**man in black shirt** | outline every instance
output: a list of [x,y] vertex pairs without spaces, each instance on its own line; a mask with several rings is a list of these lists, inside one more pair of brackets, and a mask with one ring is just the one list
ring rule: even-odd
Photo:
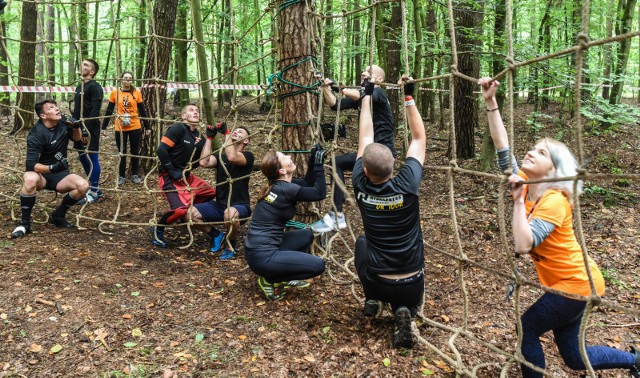
[[[250,142],[248,129],[242,126],[237,127],[232,133],[223,121],[214,126],[212,125],[207,126],[206,139],[201,155],[200,166],[207,168],[216,168],[216,200],[198,204],[189,209],[189,218],[200,224],[199,228],[211,236],[212,241],[211,252],[218,252],[223,244],[224,233],[215,228],[201,223],[206,222],[223,222],[228,231],[227,238],[227,245],[220,256],[220,260],[229,260],[235,256],[236,236],[242,219],[246,220],[251,214],[249,191],[249,180],[254,166],[254,155],[244,149]],[[224,136],[224,153],[212,152],[212,142],[217,132]]]
[[[393,118],[389,101],[386,92],[379,84],[385,80],[385,74],[381,67],[374,65],[367,67],[361,75],[361,80],[369,79],[375,86],[371,99],[373,106],[373,123],[374,141],[387,146],[395,157]],[[330,211],[320,220],[312,224],[311,228],[316,232],[326,232],[346,228],[347,226],[343,208],[345,197],[339,186],[334,183],[333,200],[336,212]],[[358,109],[360,112],[362,94],[362,90],[347,88],[342,90],[343,97],[339,103],[332,90],[333,80],[326,78],[321,88],[325,103],[330,106],[332,110]],[[337,177],[344,183],[344,171],[352,171],[356,161],[356,154],[352,152],[336,156],[335,160]]]
[[86,201],[90,203],[103,201],[105,197],[99,187],[101,168],[98,155],[100,140],[100,122],[99,118],[103,97],[103,89],[94,79],[99,69],[98,63],[92,59],[84,59],[81,65],[81,80],[75,91],[74,102],[73,118],[83,121],[84,126],[83,135],[83,140],[74,143],[74,147],[78,152],[78,157],[89,180],[90,184],[90,190],[83,202]]
[[164,226],[180,220],[185,220],[188,209],[191,205],[211,200],[215,197],[215,189],[203,180],[191,173],[192,166],[198,163],[205,142],[197,129],[200,119],[200,111],[197,105],[189,104],[182,108],[181,116],[182,122],[170,126],[163,136],[157,149],[157,153],[160,163],[158,184],[170,206],[170,210],[160,218],[158,227],[152,227],[151,232],[154,245],[166,249],[167,244],[164,238]]
[[67,210],[85,196],[89,188],[88,181],[75,174],[70,174],[68,169],[67,150],[69,139],[76,141],[81,139],[80,123],[70,119],[63,119],[55,101],[48,99],[35,103],[35,111],[39,119],[29,133],[27,139],[26,171],[24,175],[24,182],[20,191],[21,217],[21,223],[12,233],[12,238],[20,238],[31,232],[31,213],[36,201],[36,192],[45,188],[65,194],[59,207],[49,215],[48,222],[58,227],[69,228],[75,227],[65,219]]
[[367,84],[361,106],[359,140],[357,159],[353,172],[352,179],[356,200],[361,212],[365,234],[356,241],[355,256],[355,265],[365,293],[365,316],[375,316],[381,307],[379,301],[390,303],[395,315],[393,343],[394,347],[412,348],[413,344],[411,321],[423,299],[424,289],[424,278],[423,274],[424,258],[422,233],[420,228],[419,189],[422,176],[422,167],[425,157],[426,139],[423,122],[412,97],[415,84],[406,82],[412,78],[403,77],[407,118],[412,137],[405,163],[396,176],[393,176],[394,161],[392,151],[383,144],[375,143],[370,107],[373,90],[372,82]]

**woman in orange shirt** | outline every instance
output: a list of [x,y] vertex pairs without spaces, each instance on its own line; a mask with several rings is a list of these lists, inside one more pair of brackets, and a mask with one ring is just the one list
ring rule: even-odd
[[[507,133],[500,115],[495,94],[500,83],[485,77],[479,80],[487,107],[488,121],[492,138],[496,148],[500,167],[503,171],[509,168],[510,161],[514,172],[509,178],[514,204],[512,230],[517,254],[529,253],[533,260],[541,285],[563,292],[587,297],[592,294],[582,250],[575,236],[572,223],[574,181],[570,181],[530,184],[522,184],[526,180],[535,180],[576,175],[578,164],[566,145],[550,138],[541,139],[525,156],[520,168],[510,152]],[[523,338],[521,350],[523,357],[535,366],[545,369],[545,360],[539,337],[551,329],[554,333],[554,340],[563,359],[569,368],[576,370],[585,370],[585,365],[579,350],[579,329],[586,302],[546,292],[521,317]],[[640,353],[632,348],[632,353],[604,346],[589,346],[586,351],[590,364],[595,370],[621,368],[630,369],[634,377],[640,377]],[[588,264],[594,283],[596,294],[601,297],[605,291],[603,276],[595,263],[589,256]],[[521,365],[523,377],[543,377],[542,373]],[[581,192],[581,181],[577,188]]]
[[[127,153],[127,146],[130,142],[131,166],[131,178],[133,183],[140,184],[142,180],[138,173],[140,147],[142,135],[141,123],[144,123],[145,136],[149,136],[151,132],[151,128],[148,120],[141,93],[132,85],[133,77],[131,72],[125,71],[122,76],[122,86],[111,92],[108,105],[101,129],[105,130],[110,123],[113,112],[117,105],[116,111],[117,115],[114,120],[115,138],[118,151],[125,154]],[[121,156],[119,167],[119,174],[118,185],[123,185],[126,180],[126,156]]]

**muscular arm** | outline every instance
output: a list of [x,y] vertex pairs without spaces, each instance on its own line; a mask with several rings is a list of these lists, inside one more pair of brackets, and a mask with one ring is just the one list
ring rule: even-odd
[[215,155],[211,153],[212,142],[213,141],[207,138],[203,147],[200,157],[199,166],[206,168],[215,168],[217,165],[217,159]]
[[407,151],[407,158],[412,157],[419,161],[422,165],[424,162],[426,151],[426,135],[423,121],[419,112],[414,104],[406,107],[407,120],[411,131],[412,140]]
[[[495,110],[487,112],[489,128],[496,149],[502,149],[509,146],[508,135],[501,117],[499,110]],[[497,109],[498,107],[497,101],[495,96],[500,83],[496,81],[490,82],[491,78],[482,78],[477,82],[481,85],[483,97],[486,102],[487,109]]]
[[356,159],[362,157],[364,149],[370,144],[374,142],[374,136],[372,116],[371,101],[371,96],[364,96],[361,101],[361,110],[359,120],[359,142],[357,154]]
[[225,136],[224,149],[225,154],[228,160],[231,164],[240,166],[244,166],[248,163],[245,156],[242,152],[237,151],[235,147],[231,138],[231,132]]

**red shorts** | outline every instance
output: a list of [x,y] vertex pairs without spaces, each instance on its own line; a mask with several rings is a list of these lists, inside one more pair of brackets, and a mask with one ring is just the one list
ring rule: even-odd
[[185,183],[183,180],[173,181],[166,172],[162,172],[159,177],[158,184],[169,204],[172,211],[181,207],[189,207],[193,197],[193,204],[205,202],[214,199],[216,194],[216,189],[195,175],[190,174]]

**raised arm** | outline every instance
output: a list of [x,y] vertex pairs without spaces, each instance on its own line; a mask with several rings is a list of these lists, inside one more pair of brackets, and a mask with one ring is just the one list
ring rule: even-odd
[[356,159],[362,157],[365,147],[374,142],[374,135],[372,115],[371,98],[375,87],[374,83],[367,80],[365,83],[364,95],[361,101],[361,110],[359,120],[359,141]]
[[216,135],[218,131],[215,125],[207,125],[205,134],[206,138],[205,143],[201,152],[199,164],[201,167],[208,168],[213,168],[217,166],[217,159],[215,155],[211,153],[212,149],[212,142]]
[[491,81],[491,78],[482,78],[477,81],[482,86],[482,95],[486,103],[487,108],[486,109],[490,131],[495,147],[498,150],[509,147],[508,135],[501,117],[496,98],[496,93],[500,83],[497,81]]
[[413,97],[415,86],[410,76],[403,76],[403,78],[397,83],[401,85],[404,80],[405,107],[407,116],[407,120],[411,133],[412,139],[407,152],[407,158],[410,157],[414,158],[424,165],[424,161],[426,152],[426,135],[422,118],[416,106]]

